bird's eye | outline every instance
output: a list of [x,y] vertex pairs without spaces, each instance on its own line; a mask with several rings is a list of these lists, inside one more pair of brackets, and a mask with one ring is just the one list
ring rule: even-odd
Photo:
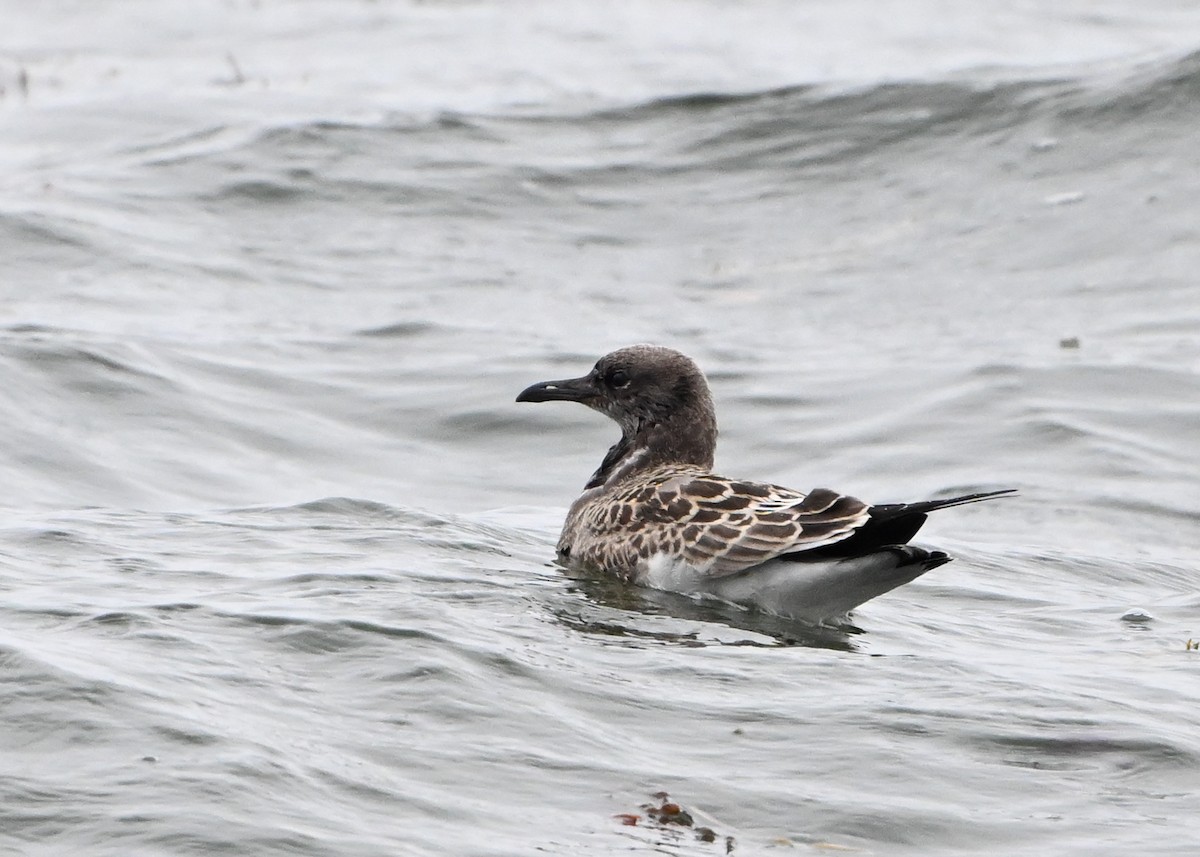
[[609,372],[606,379],[609,385],[614,388],[622,389],[628,386],[631,380],[629,374],[623,369],[617,368]]

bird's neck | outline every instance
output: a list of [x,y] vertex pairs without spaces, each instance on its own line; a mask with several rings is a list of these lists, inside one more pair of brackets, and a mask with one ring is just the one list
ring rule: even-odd
[[609,449],[602,463],[584,489],[600,488],[620,483],[637,474],[667,465],[690,465],[709,471],[713,465],[717,431],[715,419],[710,408],[679,411],[664,420],[645,419],[623,426],[622,438]]

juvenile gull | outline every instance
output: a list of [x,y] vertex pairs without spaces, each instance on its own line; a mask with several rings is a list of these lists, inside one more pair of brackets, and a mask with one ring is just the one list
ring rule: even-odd
[[609,450],[568,513],[557,547],[560,558],[570,565],[609,573],[648,587],[713,597],[783,616],[814,622],[839,618],[857,606],[951,560],[945,552],[908,545],[931,511],[1013,493],[1011,489],[908,504],[871,505],[828,489],[814,489],[807,494],[770,484],[726,478],[712,473],[717,431],[713,405],[705,377],[689,357],[668,348],[643,345],[620,349],[605,356],[583,378],[537,383],[518,394],[517,402],[578,401],[609,416],[621,426],[623,436]]

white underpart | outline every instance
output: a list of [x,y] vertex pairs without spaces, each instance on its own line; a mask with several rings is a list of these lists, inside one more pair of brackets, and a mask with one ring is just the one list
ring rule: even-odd
[[841,617],[860,604],[914,579],[925,570],[920,562],[902,565],[903,558],[895,551],[881,551],[861,557],[823,562],[796,562],[773,560],[732,575],[715,577],[665,553],[655,554],[639,567],[635,582],[651,588],[717,599],[758,609],[772,614],[815,623]]
[[702,571],[696,569],[680,558],[664,552],[660,552],[653,555],[638,567],[635,580],[641,585],[660,590],[693,594],[702,592],[705,575]]

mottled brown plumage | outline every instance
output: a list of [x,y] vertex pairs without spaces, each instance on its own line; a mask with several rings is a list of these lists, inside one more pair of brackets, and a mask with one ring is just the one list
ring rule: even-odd
[[724,479],[700,468],[670,464],[636,472],[613,486],[600,501],[585,495],[571,510],[559,544],[560,553],[577,562],[630,577],[656,553],[665,552],[710,575],[721,576],[742,571],[793,550],[836,543],[852,532],[868,514],[868,507],[860,501],[821,489],[806,495],[776,486]]

